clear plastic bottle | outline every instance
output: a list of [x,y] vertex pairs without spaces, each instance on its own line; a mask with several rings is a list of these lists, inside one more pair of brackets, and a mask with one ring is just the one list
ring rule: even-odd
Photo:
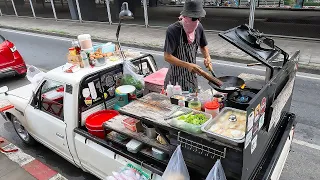
[[81,55],[80,53],[84,66],[84,68],[86,68],[90,67],[90,65],[87,53],[86,53],[83,51],[81,51]]
[[167,97],[169,97],[170,98],[173,94],[173,89],[174,87],[171,83],[170,81],[166,88],[167,93]]
[[180,85],[179,86],[178,81],[175,86],[173,88],[173,95],[182,95],[182,89]]

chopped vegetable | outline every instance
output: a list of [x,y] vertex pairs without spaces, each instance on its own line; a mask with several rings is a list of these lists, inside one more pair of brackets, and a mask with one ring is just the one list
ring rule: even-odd
[[205,123],[208,119],[204,114],[195,114],[191,113],[189,114],[180,116],[179,118],[178,116],[178,120],[179,120],[192,124],[197,125],[201,125]]

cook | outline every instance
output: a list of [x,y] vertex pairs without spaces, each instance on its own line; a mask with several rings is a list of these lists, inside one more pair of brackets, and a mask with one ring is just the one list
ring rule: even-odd
[[178,21],[170,25],[167,29],[166,34],[166,38],[164,48],[164,57],[166,61],[170,63],[169,69],[165,79],[165,88],[170,81],[175,86],[177,82],[181,86],[183,91],[195,90],[198,88],[197,75],[201,67],[196,64],[196,57],[199,46],[204,57],[204,63],[207,68],[211,64],[211,60],[207,46],[207,41],[204,32],[204,30],[200,22],[201,18],[205,17],[206,11],[203,9],[202,0],[186,0],[182,11]]

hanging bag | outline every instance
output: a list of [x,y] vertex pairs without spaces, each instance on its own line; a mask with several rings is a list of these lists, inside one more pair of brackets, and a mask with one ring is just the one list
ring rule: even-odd
[[206,180],[226,180],[226,177],[220,160],[221,159],[217,160],[215,164],[211,170],[210,171],[207,177],[206,176]]
[[136,72],[136,68],[134,64],[130,61],[129,60],[125,60],[123,63],[123,72],[122,85],[131,85],[135,86],[138,91],[143,89],[144,85],[144,76],[137,73]]
[[190,180],[189,172],[185,163],[181,149],[181,145],[179,145],[174,152],[162,176],[163,180]]

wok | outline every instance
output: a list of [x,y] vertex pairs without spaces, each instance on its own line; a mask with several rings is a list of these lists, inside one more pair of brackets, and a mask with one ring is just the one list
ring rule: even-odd
[[213,77],[215,77],[221,81],[222,83],[223,84],[219,87],[214,84],[213,83],[209,81],[209,85],[216,90],[220,92],[227,93],[233,92],[235,91],[239,91],[239,90],[244,88],[245,86],[245,81],[242,79],[238,77],[232,76],[223,76],[218,78],[215,74],[212,68],[212,66],[209,66],[208,68],[211,73]]

